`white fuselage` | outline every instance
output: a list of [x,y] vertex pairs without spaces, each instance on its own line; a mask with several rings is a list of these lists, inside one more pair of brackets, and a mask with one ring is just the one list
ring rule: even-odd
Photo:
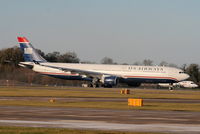
[[[173,86],[178,87],[191,88],[196,88],[199,86],[192,81],[181,81],[177,83],[173,83]],[[170,87],[170,84],[168,83],[159,83],[158,85],[161,87]]]
[[[95,64],[84,64],[58,63],[51,63],[48,62],[44,63],[40,63],[40,65],[34,65],[33,70],[40,73],[50,75],[80,75],[77,73],[73,73],[69,71],[64,71],[57,69],[58,68],[63,68],[75,70],[80,70],[80,72],[96,73],[98,74],[115,76],[120,77],[127,79],[149,79],[150,81],[155,79],[156,80],[170,80],[176,82],[178,82],[187,79],[189,76],[186,74],[180,69],[175,68],[171,67],[155,66],[143,66],[123,65],[115,65]],[[47,66],[51,66],[51,67],[47,67]],[[57,67],[55,68],[51,68],[53,67]]]
[[192,81],[182,81],[178,83],[179,85],[180,86],[186,88],[197,88],[199,86]]

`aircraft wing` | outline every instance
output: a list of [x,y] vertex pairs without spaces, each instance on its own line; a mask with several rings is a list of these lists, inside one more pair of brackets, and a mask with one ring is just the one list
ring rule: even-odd
[[80,75],[86,75],[88,77],[99,77],[99,78],[103,75],[108,75],[110,74],[101,73],[103,72],[94,71],[84,70],[71,68],[65,67],[59,67],[51,65],[39,64],[42,66],[48,67],[52,68],[57,69],[68,72],[70,71],[72,73],[76,73]]

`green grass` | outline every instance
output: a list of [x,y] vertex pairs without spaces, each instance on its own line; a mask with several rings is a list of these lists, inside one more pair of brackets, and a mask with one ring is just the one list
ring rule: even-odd
[[[91,88],[73,88],[45,87],[0,87],[0,96],[19,97],[63,97],[63,98],[67,97],[94,98],[94,97],[99,98],[134,98],[153,99],[151,98],[158,99],[191,99],[196,100],[200,99],[200,91],[195,91],[183,90],[179,91],[157,90],[151,90],[137,89],[131,90],[131,94],[125,95],[120,94],[120,89],[111,89],[99,88],[95,89]],[[150,102],[145,99],[143,107],[131,107],[127,105],[127,101],[114,102],[112,101],[74,101],[68,101],[64,99],[58,100],[54,103],[50,103],[47,99],[41,100],[31,99],[33,100],[0,100],[0,106],[6,105],[21,106],[34,106],[57,107],[70,107],[89,108],[112,109],[123,109],[125,110],[130,109],[153,110],[165,110],[196,111],[200,111],[200,104],[196,103],[178,103]]]
[[155,133],[147,132],[125,132],[113,131],[109,131],[93,130],[82,130],[72,129],[56,128],[39,128],[23,127],[8,127],[0,126],[0,134],[165,134],[163,133],[157,133],[153,132]]
[[133,97],[137,98],[141,98],[146,99],[144,98],[148,98],[175,99],[200,99],[200,91],[182,91],[156,90],[147,90],[149,89],[143,90],[135,89],[131,90],[131,94],[129,95],[121,95],[120,93],[120,89],[102,88],[92,89],[94,88],[69,88],[49,87],[0,87],[0,96],[21,97],[25,96],[34,97],[38,96],[41,97],[87,97],[106,98],[129,98]]
[[135,107],[129,106],[128,107],[127,102],[94,102],[96,101],[88,102],[83,101],[75,102],[69,102],[61,101],[63,102],[56,101],[55,103],[51,103],[47,101],[40,101],[32,100],[28,101],[20,100],[19,101],[13,100],[2,100],[4,101],[0,101],[0,105],[3,106],[9,106],[7,105],[14,106],[32,106],[51,107],[64,107],[83,108],[90,108],[109,109],[117,109],[126,110],[130,109],[135,110],[133,109],[148,110],[162,110],[181,111],[199,111],[200,113],[200,104],[196,103],[195,104],[191,103],[168,103],[150,102],[145,102],[144,100],[144,106],[142,107]]

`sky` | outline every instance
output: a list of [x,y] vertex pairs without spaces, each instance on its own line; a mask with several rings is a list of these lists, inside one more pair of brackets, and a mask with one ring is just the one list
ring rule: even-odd
[[158,64],[163,61],[179,65],[195,63],[200,64],[199,56],[200,44],[200,0],[0,0],[0,49],[12,47],[17,45],[17,36],[26,36],[36,48],[40,49],[46,53],[57,51],[63,53],[70,51],[75,52],[82,61],[87,61],[100,62],[102,58],[109,57],[119,63],[127,63],[132,64],[138,61],[142,61],[145,59],[150,59],[154,61],[154,64]]

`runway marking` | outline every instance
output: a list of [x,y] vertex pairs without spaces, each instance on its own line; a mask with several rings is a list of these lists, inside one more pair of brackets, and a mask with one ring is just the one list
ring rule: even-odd
[[0,125],[20,126],[31,127],[39,127],[66,128],[86,129],[106,130],[126,131],[145,132],[181,132],[185,133],[192,132],[199,133],[200,131],[200,125],[180,124],[129,124],[113,123],[109,123],[102,121],[93,121],[73,120],[66,120],[46,121],[35,121],[17,120],[0,120]]

